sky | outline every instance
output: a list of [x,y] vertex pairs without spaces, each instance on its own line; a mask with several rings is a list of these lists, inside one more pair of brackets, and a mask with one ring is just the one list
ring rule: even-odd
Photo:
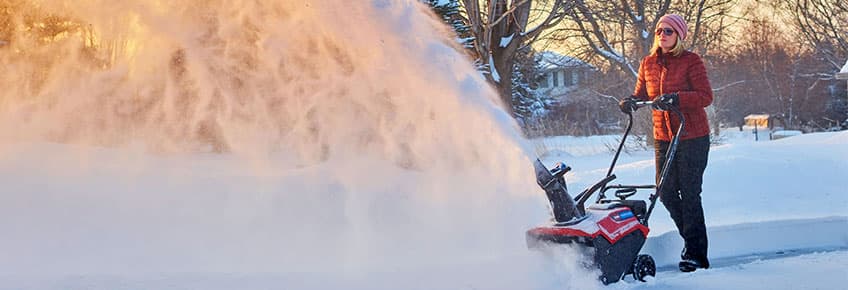
[[[526,250],[523,231],[550,218],[543,193],[535,183],[531,161],[538,156],[537,144],[556,146],[561,155],[543,157],[548,164],[564,158],[575,170],[567,176],[570,188],[583,188],[604,174],[610,158],[606,145],[615,136],[526,140],[474,67],[452,48],[438,21],[420,12],[427,8],[414,1],[374,0],[368,5],[340,8],[337,1],[233,1],[220,6],[192,0],[169,4],[147,1],[56,1],[49,8],[87,21],[94,30],[140,45],[114,52],[111,64],[94,67],[74,37],[32,45],[24,35],[0,50],[0,61],[11,73],[0,75],[0,185],[0,289],[601,289],[593,271],[584,267],[580,249],[564,248],[545,254]],[[774,275],[825,287],[844,284],[846,256],[848,203],[840,183],[848,172],[846,132],[801,135],[771,142],[753,142],[748,133],[730,130],[713,149],[703,188],[715,269],[686,274],[663,270],[649,283],[625,281],[611,287],[669,289],[691,284],[695,289],[735,289],[743,276],[762,278],[741,286],[779,289],[790,284]],[[658,205],[644,252],[654,256],[661,268],[675,263],[680,246],[666,213]],[[617,169],[621,182],[654,180],[651,153],[636,151],[624,156]],[[810,281],[809,272],[828,274]],[[216,143],[230,150],[215,152]]]

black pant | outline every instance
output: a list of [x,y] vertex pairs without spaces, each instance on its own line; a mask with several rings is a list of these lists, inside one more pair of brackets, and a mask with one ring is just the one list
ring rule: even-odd
[[[684,260],[695,260],[708,267],[707,251],[708,245],[704,215],[700,194],[702,190],[703,175],[707,164],[710,143],[709,136],[679,141],[677,152],[669,169],[669,173],[661,189],[660,198],[675,223],[680,235],[684,240],[684,248],[680,257]],[[666,160],[665,155],[671,143],[663,141],[655,141],[655,158],[657,171],[656,175],[658,184],[661,173],[661,168]]]

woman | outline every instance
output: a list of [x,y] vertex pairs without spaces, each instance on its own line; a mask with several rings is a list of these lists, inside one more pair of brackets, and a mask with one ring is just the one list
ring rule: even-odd
[[[660,193],[660,199],[669,212],[684,242],[679,269],[686,272],[709,267],[707,252],[708,242],[701,199],[702,181],[707,162],[710,142],[709,137],[709,126],[705,109],[714,99],[703,61],[697,54],[685,50],[682,45],[687,35],[687,24],[680,15],[668,14],[660,18],[656,28],[653,47],[650,54],[641,61],[638,77],[633,96],[622,100],[619,104],[622,111],[628,113],[635,110],[635,101],[653,99],[654,103],[652,115],[655,144],[655,158],[658,180],[671,139],[674,135],[680,133],[680,140],[677,153],[669,169],[669,174]],[[685,118],[685,126],[682,133],[675,132],[680,124],[676,115],[668,110],[672,107],[678,108]]]

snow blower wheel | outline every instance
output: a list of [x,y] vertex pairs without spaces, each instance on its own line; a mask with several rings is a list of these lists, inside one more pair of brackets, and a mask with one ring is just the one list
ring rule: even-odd
[[652,257],[648,255],[642,254],[635,259],[633,266],[633,278],[639,281],[646,282],[645,277],[650,276],[655,276],[656,272],[656,266],[654,261]]

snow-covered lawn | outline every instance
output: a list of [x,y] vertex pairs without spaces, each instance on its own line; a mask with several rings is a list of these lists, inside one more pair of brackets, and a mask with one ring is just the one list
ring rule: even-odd
[[[472,190],[492,182],[462,172],[459,179],[413,171],[357,173],[351,170],[331,170],[330,164],[292,170],[249,171],[243,162],[224,155],[164,156],[123,150],[90,148],[53,144],[6,145],[0,158],[0,181],[3,185],[0,227],[0,289],[515,289],[603,289],[569,249],[552,258],[524,249],[524,230],[548,218],[543,194],[528,174],[525,192],[482,195]],[[613,289],[834,289],[848,282],[848,198],[844,184],[848,177],[848,131],[794,136],[774,141],[754,142],[740,134],[711,149],[703,196],[710,236],[710,252],[715,268],[684,274],[674,270],[681,243],[663,207],[658,205],[651,221],[651,235],[643,251],[654,256],[661,269],[657,277],[646,283],[627,280],[607,287]],[[545,162],[564,158],[575,169],[566,176],[571,191],[579,191],[605,174],[611,155],[604,149],[588,154],[585,139],[579,153],[562,154]],[[654,178],[651,152],[634,152],[623,156],[615,172],[622,183],[643,183]],[[610,138],[595,138],[599,148]],[[444,184],[432,184],[436,177],[444,179]],[[344,179],[347,173],[359,182]]]

